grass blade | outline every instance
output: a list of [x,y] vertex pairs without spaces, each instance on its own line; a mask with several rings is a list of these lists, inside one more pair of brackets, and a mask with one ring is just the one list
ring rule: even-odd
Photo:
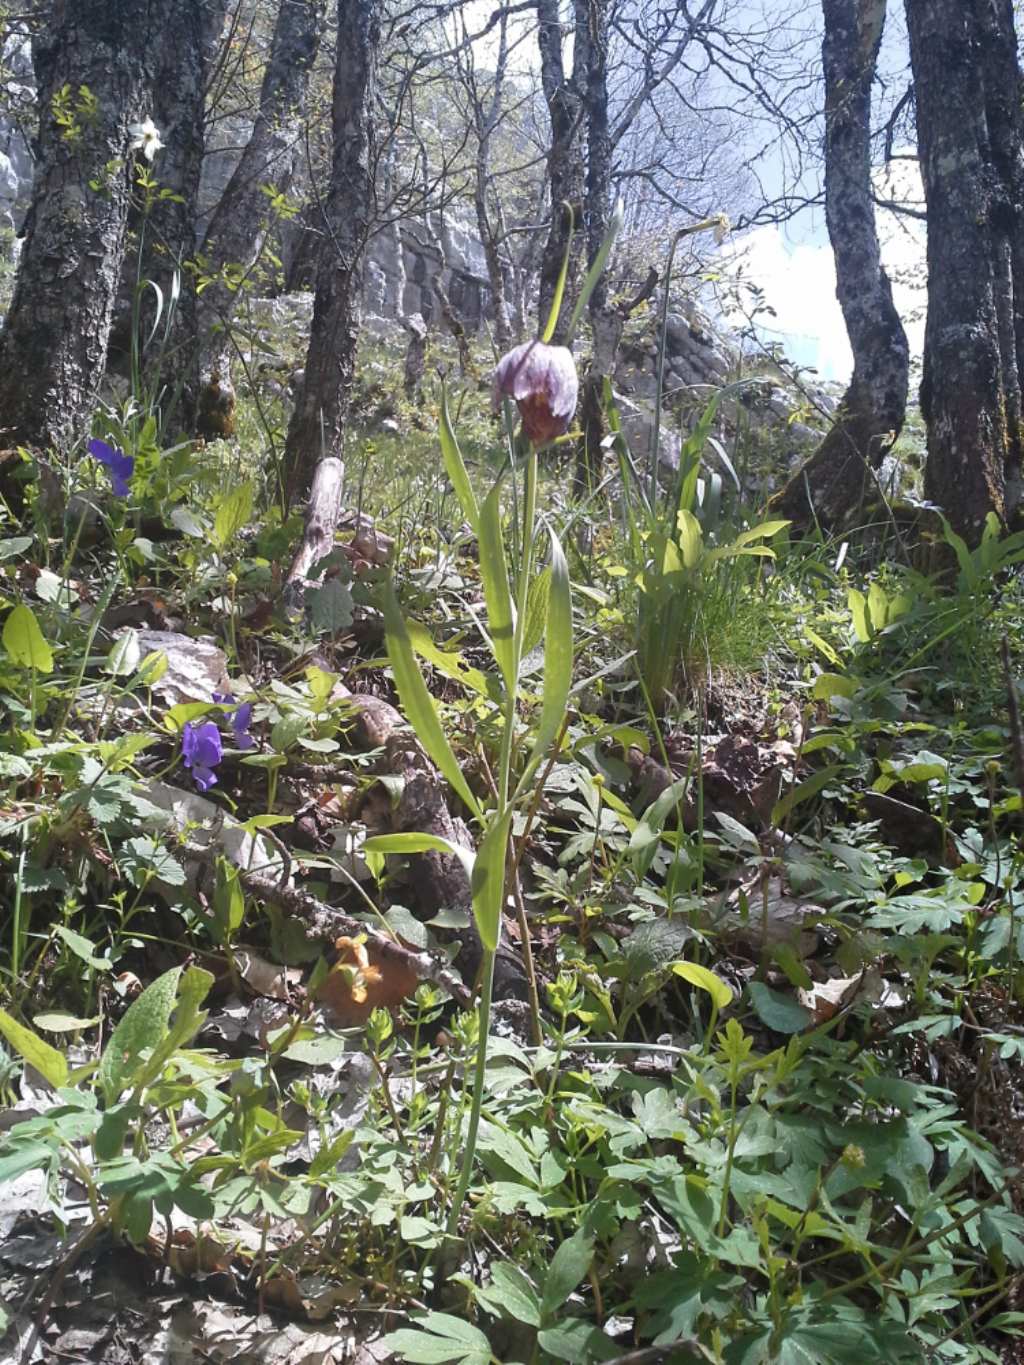
[[395,592],[393,582],[389,579],[385,587],[383,609],[388,654],[404,713],[430,757],[456,792],[475,815],[480,816],[479,803],[469,787],[444,734],[434,702],[421,675]]
[[606,267],[611,250],[624,222],[624,206],[622,200],[617,200],[608,228],[586,277],[572,314],[567,331],[566,344],[570,344],[580,320],[596,285]]
[[570,205],[564,202],[562,206],[569,215],[569,228],[565,253],[553,297],[550,313],[543,333],[540,339],[544,344],[549,343],[556,329],[562,305],[567,280],[575,223],[573,211]]
[[442,384],[440,435],[441,450],[446,470],[466,517],[475,534],[479,534],[480,515],[477,500],[470,481],[452,424],[448,404],[446,387]]

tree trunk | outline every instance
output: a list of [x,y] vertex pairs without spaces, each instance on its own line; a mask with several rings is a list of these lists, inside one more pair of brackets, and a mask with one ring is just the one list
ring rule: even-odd
[[[541,261],[539,289],[539,329],[543,329],[547,323],[569,240],[570,224],[579,227],[585,188],[581,140],[585,80],[588,21],[586,0],[574,0],[575,35],[572,77],[565,73],[559,0],[537,0],[538,40],[541,62],[541,77],[551,125],[551,138],[547,161],[551,222]],[[578,244],[573,250],[562,314],[552,340],[557,344],[562,340],[570,309],[565,306],[574,295],[579,256]]]
[[972,544],[978,541],[988,513],[1004,518],[1004,474],[1009,448],[992,249],[993,167],[989,158],[985,94],[978,28],[972,5],[961,0],[907,0],[906,9],[916,101],[919,153],[928,213],[928,303],[921,402],[928,433],[925,496],[943,507],[954,529]]
[[[608,36],[608,0],[590,0],[586,50],[587,76],[585,101],[588,149],[585,222],[588,266],[593,265],[609,228],[611,201],[612,144],[609,126],[607,74]],[[588,304],[592,328],[592,355],[584,379],[581,417],[583,433],[578,445],[575,478],[576,492],[583,496],[600,482],[604,434],[603,389],[605,377],[612,375],[626,317],[608,308],[607,271],[597,281]]]
[[833,426],[818,448],[773,501],[773,508],[802,527],[816,522],[826,529],[837,528],[861,505],[873,482],[872,474],[896,440],[904,423],[909,380],[909,353],[906,337],[893,301],[890,283],[881,263],[871,185],[871,91],[885,19],[885,0],[823,0],[824,32],[823,55],[826,101],[825,160],[826,218],[836,262],[837,291],[854,357],[854,372]]
[[494,71],[492,91],[486,109],[476,90],[475,79],[467,82],[471,98],[477,137],[474,185],[474,206],[477,228],[483,248],[491,294],[495,334],[499,352],[505,354],[512,346],[512,330],[508,307],[504,264],[499,247],[498,232],[488,205],[488,198],[491,176],[491,148],[494,132],[500,126],[504,105],[504,92],[508,55],[508,16],[503,14],[500,20],[498,53]]
[[[197,300],[194,277],[188,267],[195,257],[200,181],[205,144],[205,98],[207,77],[223,25],[227,0],[169,0],[165,17],[172,39],[159,50],[153,90],[153,116],[164,144],[154,168],[161,193],[157,193],[139,227],[140,265],[136,252],[129,253],[130,289],[134,290],[137,280],[153,280],[162,290],[165,309],[169,308],[176,272],[180,291],[172,312],[162,318],[156,334],[161,339],[148,366],[153,372],[147,377],[154,390],[161,393],[162,434],[166,441],[192,433],[199,381]],[[143,337],[148,335],[154,318],[152,292],[147,290],[141,315]]]
[[1018,483],[1024,454],[1024,431],[1022,425],[1022,368],[1024,364],[1024,116],[1021,111],[1024,88],[1019,61],[1012,0],[974,0],[984,67],[985,109],[990,153],[996,176],[991,214],[994,266],[994,285],[1003,385],[1006,396],[1008,455],[1007,477]]
[[370,161],[371,113],[375,93],[377,57],[380,40],[380,0],[338,0],[338,34],[332,117],[334,142],[330,184],[324,216],[325,237],[318,265],[312,327],[303,380],[289,426],[285,454],[286,481],[292,494],[307,487],[320,455],[339,455],[354,372],[358,333],[362,254],[372,230],[374,190]]
[[5,445],[68,451],[87,436],[104,365],[124,249],[134,164],[129,127],[149,115],[153,71],[161,52],[176,37],[165,20],[165,0],[56,0],[48,23],[35,43],[40,118],[33,195],[13,299],[0,338],[0,421]]
[[310,73],[318,52],[325,15],[326,0],[280,0],[269,59],[264,72],[258,109],[252,133],[209,223],[201,249],[204,270],[216,277],[201,293],[199,303],[200,366],[204,382],[216,367],[225,378],[230,375],[230,349],[226,332],[234,312],[240,288],[259,263],[278,222],[264,187],[271,186],[280,194],[289,193],[299,161]]

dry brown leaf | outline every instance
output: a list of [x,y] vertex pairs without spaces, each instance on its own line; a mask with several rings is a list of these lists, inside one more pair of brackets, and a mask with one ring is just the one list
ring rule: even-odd
[[[824,907],[814,903],[799,900],[785,893],[780,878],[771,878],[766,890],[759,876],[745,882],[729,895],[726,913],[718,928],[731,942],[744,945],[758,955],[764,948],[787,943],[802,957],[811,956],[817,949],[818,937],[813,928],[814,923],[826,914]],[[741,908],[745,898],[746,912]]]
[[848,1008],[855,1003],[869,1003],[888,1008],[896,1008],[903,1003],[902,995],[883,978],[877,967],[870,967],[852,977],[835,977],[820,983],[815,982],[809,990],[799,989],[796,993],[801,1004],[813,1013],[816,1023],[823,1023],[834,1017],[840,1010]]
[[390,959],[382,959],[375,947],[347,937],[340,937],[334,944],[340,956],[317,992],[316,998],[329,1012],[336,1027],[350,1027],[364,1023],[375,1007],[393,1008],[415,993],[418,983],[415,973],[401,962]]
[[301,982],[302,973],[299,969],[289,968],[269,961],[248,945],[237,945],[233,953],[234,961],[239,977],[257,995],[279,1000],[290,999],[291,990]]

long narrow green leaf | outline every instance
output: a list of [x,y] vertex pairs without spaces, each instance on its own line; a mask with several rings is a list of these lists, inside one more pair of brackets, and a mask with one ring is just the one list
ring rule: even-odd
[[617,201],[604,237],[586,277],[572,314],[567,332],[566,345],[570,344],[576,328],[602,273],[605,269],[611,250],[624,222],[624,206],[621,199]]
[[547,568],[533,579],[529,585],[526,616],[522,632],[522,652],[524,659],[539,645],[544,635],[547,616],[551,576],[551,568]]
[[430,757],[454,789],[473,813],[480,816],[479,803],[469,787],[444,734],[436,708],[418,667],[393,585],[389,578],[384,590],[383,613],[388,654],[405,715]]
[[693,511],[696,505],[696,494],[704,448],[715,418],[721,397],[721,393],[715,393],[707,404],[695,428],[684,443],[680,453],[678,494],[675,504],[677,510],[684,509]]
[[500,518],[500,482],[496,482],[484,502],[481,510],[479,533],[479,558],[488,618],[488,629],[495,660],[502,674],[508,694],[515,692],[518,664],[515,647],[515,610],[510,588]]
[[510,803],[504,810],[494,814],[476,856],[471,879],[474,918],[484,947],[492,952],[496,950],[501,936],[501,917],[503,907],[508,840],[514,806]]
[[731,543],[731,548],[738,548],[752,543],[759,540],[772,538],[791,525],[791,521],[781,519],[765,521],[740,533]]
[[558,537],[553,530],[549,530],[551,546],[550,580],[545,638],[543,699],[532,754],[518,786],[521,793],[563,726],[572,683],[573,643],[571,587],[568,565]]
[[450,854],[460,860],[468,876],[472,874],[475,858],[473,851],[440,836],[414,832],[407,832],[395,834],[368,837],[363,844],[363,852],[374,854],[399,854],[406,855],[434,851]]
[[565,252],[553,297],[550,313],[543,333],[540,339],[545,344],[550,342],[555,331],[561,310],[568,273],[575,224],[573,211],[570,205],[563,203],[562,207],[569,213],[570,223]]
[[733,998],[732,990],[718,975],[703,966],[685,961],[679,961],[672,965],[673,972],[695,986],[707,992],[717,1009],[724,1009],[730,1004]]
[[475,533],[479,534],[479,507],[461,453],[451,420],[448,404],[446,387],[442,386],[440,433],[440,442],[446,470],[467,520]]
[[488,675],[468,664],[461,652],[440,650],[427,629],[420,623],[408,619],[406,627],[412,646],[416,654],[435,667],[445,676],[482,696],[498,697],[498,679],[493,675]]
[[814,796],[830,783],[841,769],[841,765],[836,764],[828,766],[792,787],[774,806],[771,813],[771,821],[773,825],[780,823],[794,807]]

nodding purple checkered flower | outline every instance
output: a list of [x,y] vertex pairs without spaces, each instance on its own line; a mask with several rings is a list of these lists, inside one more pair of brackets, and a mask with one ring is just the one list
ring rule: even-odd
[[496,411],[503,397],[513,398],[518,406],[525,435],[535,445],[547,444],[567,432],[577,405],[579,384],[574,359],[568,348],[550,345],[539,340],[522,344],[503,356],[494,371],[494,404]]
[[184,764],[189,769],[199,791],[204,793],[217,783],[216,767],[221,761],[223,755],[221,737],[217,726],[212,720],[199,723],[193,721],[184,727],[181,744]]
[[113,493],[120,498],[129,494],[129,483],[134,471],[134,457],[125,455],[121,449],[112,446],[106,442],[98,439],[91,439],[88,445],[88,452],[93,459],[107,468],[110,475]]

